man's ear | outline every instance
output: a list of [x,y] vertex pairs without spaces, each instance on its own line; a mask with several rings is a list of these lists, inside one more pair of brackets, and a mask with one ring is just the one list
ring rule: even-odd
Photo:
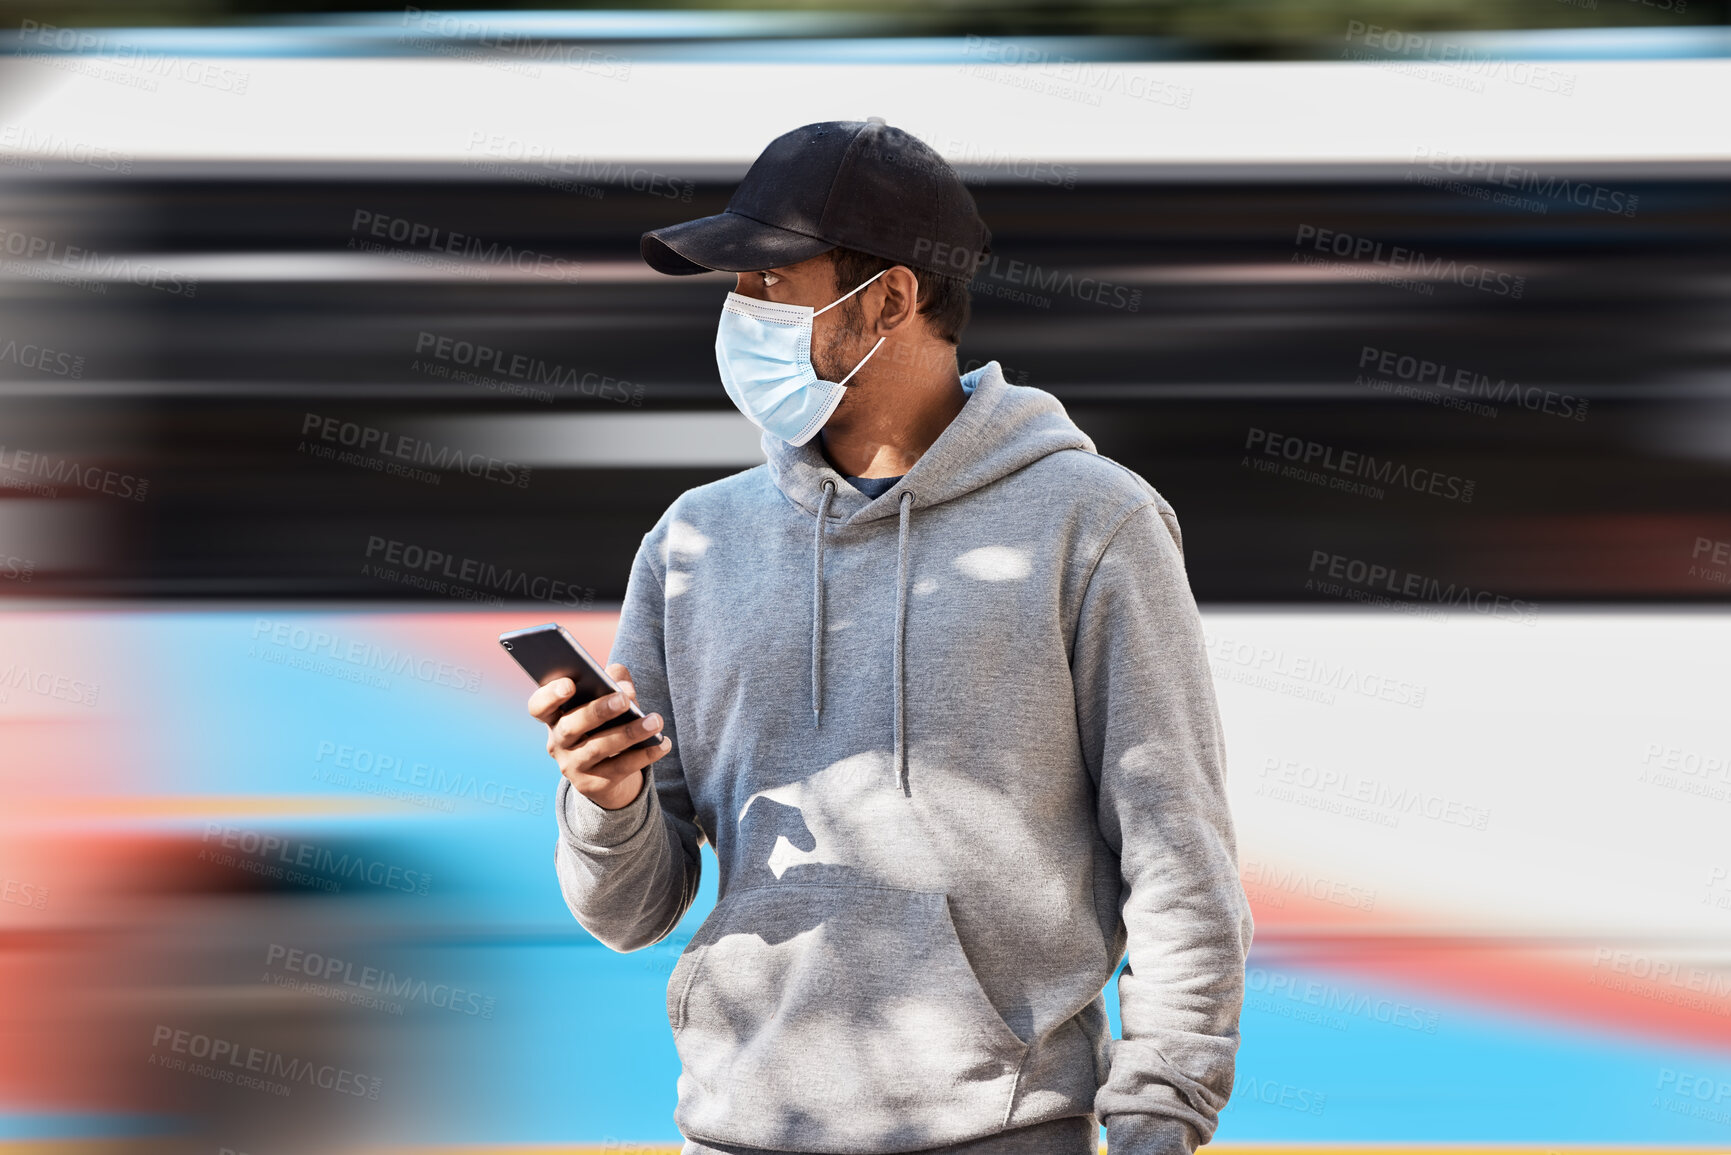
[[881,275],[877,283],[883,286],[884,296],[873,335],[881,337],[894,334],[917,322],[917,299],[920,286],[917,275],[905,266],[895,265]]

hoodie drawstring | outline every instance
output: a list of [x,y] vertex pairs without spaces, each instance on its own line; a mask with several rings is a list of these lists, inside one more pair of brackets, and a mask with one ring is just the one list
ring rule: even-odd
[[898,782],[905,795],[910,793],[906,757],[905,695],[904,690],[904,645],[907,595],[906,580],[909,536],[913,495],[905,490],[900,500],[898,535],[898,563],[896,584],[897,602],[894,645],[895,765]]
[[812,688],[812,703],[814,715],[814,727],[820,724],[822,697],[822,650],[824,627],[823,559],[828,511],[835,489],[834,481],[826,478],[823,482],[824,490],[817,516],[813,583]]
[[[906,754],[905,643],[908,592],[907,585],[909,541],[913,495],[905,490],[900,499],[898,523],[895,632],[893,650],[894,738],[894,766],[897,783],[906,795],[910,793]],[[813,579],[812,700],[815,727],[820,724],[822,699],[822,653],[825,611],[823,584],[823,561],[828,512],[835,489],[834,481],[825,478],[817,519],[815,538]]]

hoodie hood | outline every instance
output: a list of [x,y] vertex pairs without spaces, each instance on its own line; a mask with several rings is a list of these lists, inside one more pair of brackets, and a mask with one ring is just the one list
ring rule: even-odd
[[897,784],[908,794],[906,748],[905,645],[911,524],[914,508],[934,506],[977,490],[1050,454],[1073,448],[1096,453],[1094,443],[1072,422],[1057,399],[1041,390],[1007,384],[998,363],[994,360],[960,378],[969,400],[936,440],[895,485],[874,499],[855,489],[825,458],[815,436],[797,447],[765,431],[762,440],[772,481],[785,497],[813,517],[811,620],[811,689],[814,728],[821,725],[825,631],[824,558],[826,539],[833,524],[839,528],[898,517],[896,608],[892,661],[894,708],[894,767]]
[[827,511],[839,526],[897,516],[903,493],[912,493],[914,507],[930,507],[981,488],[1049,454],[1070,448],[1096,452],[1095,444],[1068,416],[1059,400],[1042,390],[1008,384],[995,360],[961,377],[962,388],[970,397],[956,417],[897,484],[874,500],[854,489],[826,460],[815,436],[799,447],[767,433],[761,439],[773,483],[788,499],[815,518],[824,502],[824,480],[832,481],[835,490]]

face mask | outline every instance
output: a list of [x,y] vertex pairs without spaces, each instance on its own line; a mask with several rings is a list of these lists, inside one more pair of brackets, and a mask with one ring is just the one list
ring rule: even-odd
[[733,403],[758,427],[796,446],[802,445],[819,431],[841,400],[847,383],[887,339],[881,338],[840,383],[821,381],[811,363],[812,318],[852,296],[882,275],[882,271],[821,309],[761,300],[730,292],[723,307],[716,342],[716,356],[723,386]]

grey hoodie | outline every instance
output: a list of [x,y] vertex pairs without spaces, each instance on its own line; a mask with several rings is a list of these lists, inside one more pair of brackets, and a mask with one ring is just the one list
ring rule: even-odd
[[[559,781],[556,868],[565,901],[580,924],[613,950],[636,951],[668,936],[697,894],[702,842],[713,845],[720,867],[718,904],[683,951],[667,986],[667,1011],[682,1064],[674,1122],[689,1138],[774,1151],[877,1154],[940,1147],[1064,1116],[1098,1114],[1113,1155],[1187,1153],[1211,1138],[1232,1089],[1245,960],[1254,927],[1238,875],[1217,709],[1173,510],[1142,477],[1101,455],[1048,392],[1006,384],[996,361],[964,377],[964,408],[899,483],[873,500],[849,486],[812,441],[798,448],[765,434],[766,464],[683,493],[641,541],[610,658],[629,666],[642,707],[662,713],[672,745],[633,803],[608,812]],[[1128,952],[1119,992],[1124,1039],[1111,1039],[1102,990]]]

